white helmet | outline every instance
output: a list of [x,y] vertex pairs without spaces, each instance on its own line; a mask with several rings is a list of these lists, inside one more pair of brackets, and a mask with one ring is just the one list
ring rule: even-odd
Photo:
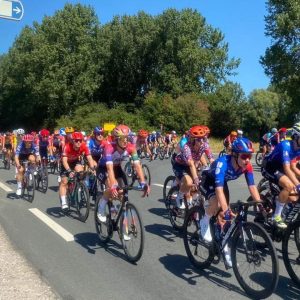
[[155,135],[156,133],[156,131],[153,131],[152,134]]
[[174,131],[170,132],[174,135],[176,134],[176,131],[172,130]]
[[243,135],[243,130],[239,129],[237,131],[238,136],[239,135]]
[[20,128],[18,129],[17,130],[17,134],[22,135],[26,134],[25,133],[24,129]]
[[86,132],[85,131],[81,131],[82,135],[85,137],[86,136]]

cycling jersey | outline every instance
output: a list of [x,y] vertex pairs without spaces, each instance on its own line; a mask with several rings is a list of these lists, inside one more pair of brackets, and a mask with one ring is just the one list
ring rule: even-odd
[[15,156],[19,157],[21,155],[27,155],[32,154],[39,155],[39,151],[38,147],[35,143],[31,143],[31,145],[28,149],[26,146],[25,142],[23,141],[21,141],[18,145],[16,149],[16,151]]
[[95,138],[90,138],[87,143],[87,145],[93,158],[93,159],[98,161],[102,156],[104,149],[105,146],[107,142],[103,140],[104,141],[98,142],[97,142]]
[[85,156],[90,155],[90,153],[89,149],[85,143],[81,143],[81,145],[79,149],[77,150],[75,150],[72,143],[67,143],[63,150],[63,154],[62,155],[63,157],[67,157],[68,163],[73,163],[79,161],[81,161],[81,157],[84,153]]

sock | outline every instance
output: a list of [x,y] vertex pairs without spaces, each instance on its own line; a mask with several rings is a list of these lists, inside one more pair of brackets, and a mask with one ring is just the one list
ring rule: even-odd
[[183,193],[179,191],[176,198],[176,203],[177,207],[180,207],[181,205],[181,200],[183,199],[184,195]]
[[281,213],[284,206],[284,203],[279,202],[278,198],[277,200],[276,198],[276,207],[274,215],[274,218],[278,216],[281,216]]
[[188,206],[192,205],[192,202],[193,198],[191,197],[192,198],[187,198],[187,202]]
[[63,205],[67,204],[66,201],[66,196],[64,195],[65,196],[61,196],[61,204]]
[[22,182],[19,182],[18,180],[17,185],[18,189],[21,189],[22,187]]

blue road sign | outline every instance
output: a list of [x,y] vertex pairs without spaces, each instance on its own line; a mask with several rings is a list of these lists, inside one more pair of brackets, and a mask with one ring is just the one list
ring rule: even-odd
[[21,1],[17,0],[0,0],[0,18],[4,18],[18,21],[22,19],[24,13],[24,9],[22,4]]

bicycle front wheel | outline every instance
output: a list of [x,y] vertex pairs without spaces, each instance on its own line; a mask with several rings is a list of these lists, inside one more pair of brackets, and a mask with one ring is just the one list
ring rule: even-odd
[[277,286],[279,276],[278,271],[279,265],[276,250],[268,234],[259,224],[251,222],[245,222],[234,234],[232,241],[231,255],[232,257],[233,270],[238,281],[241,286],[250,297],[260,299],[267,298],[273,293]]
[[137,209],[132,203],[127,202],[125,211],[122,214],[120,221],[120,236],[125,253],[129,262],[137,262],[141,257],[143,252],[144,246],[144,230],[141,218]]
[[85,222],[87,219],[89,215],[90,204],[89,193],[87,188],[85,184],[81,182],[77,184],[79,185],[78,186],[76,191],[77,193],[77,211],[78,217],[80,221]]
[[173,175],[171,175],[167,177],[164,182],[163,189],[163,199],[165,200],[167,196],[170,189],[173,185],[174,180],[176,180],[176,177]]
[[144,176],[145,181],[150,187],[151,183],[151,176],[149,167],[145,164],[142,164],[142,168]]
[[46,166],[44,167],[42,167],[41,172],[41,176],[40,180],[41,185],[41,189],[43,193],[46,193],[48,188],[48,171]]
[[258,151],[256,154],[255,159],[257,166],[261,167],[262,166],[263,156],[262,152]]
[[33,202],[34,198],[35,190],[35,177],[32,171],[28,171],[28,173],[24,175],[25,177],[23,181],[22,193],[22,197],[29,202]]
[[300,229],[299,231],[300,224],[300,220],[290,223],[285,234],[283,239],[282,246],[283,260],[288,273],[296,285],[300,286]]
[[201,270],[209,267],[211,264],[214,258],[213,244],[205,242],[199,234],[199,223],[200,219],[204,216],[205,212],[203,206],[194,206],[189,210],[185,219],[183,231],[183,235],[184,245],[187,255],[192,265],[196,268]]

